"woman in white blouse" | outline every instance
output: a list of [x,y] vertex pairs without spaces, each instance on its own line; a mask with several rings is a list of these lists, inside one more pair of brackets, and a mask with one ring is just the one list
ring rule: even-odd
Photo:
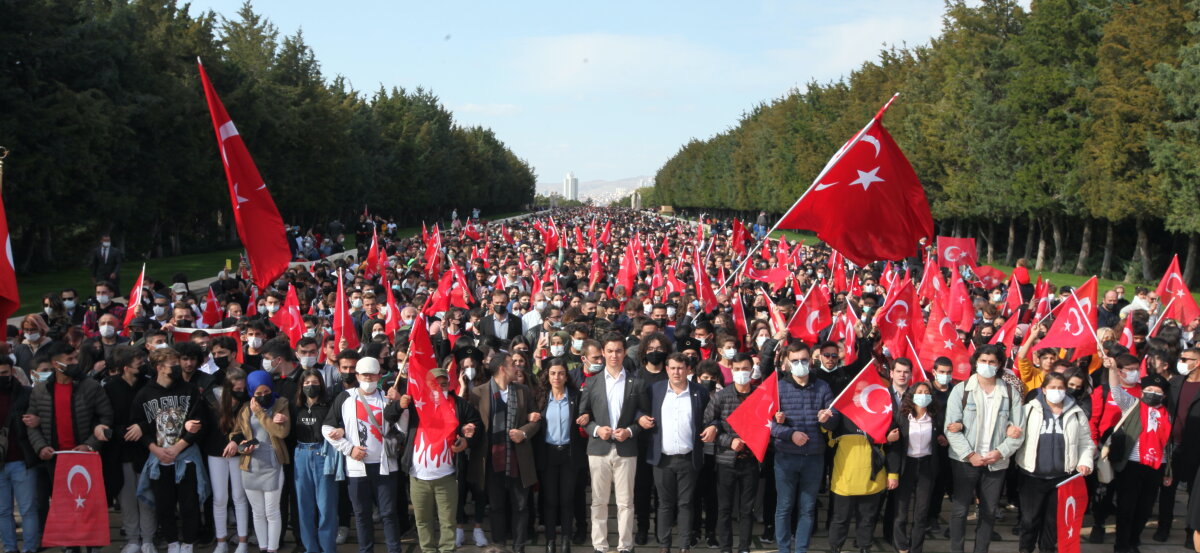
[[[894,547],[901,553],[920,553],[923,549],[923,543],[928,524],[928,510],[932,498],[933,484],[939,472],[939,460],[936,454],[938,444],[945,445],[943,415],[933,401],[933,388],[926,380],[911,385],[902,398],[895,422],[900,432],[900,439],[892,445],[888,453],[893,459],[889,461],[888,466],[901,466],[899,484],[896,490],[896,509],[893,530]],[[909,518],[910,507],[913,514]]]

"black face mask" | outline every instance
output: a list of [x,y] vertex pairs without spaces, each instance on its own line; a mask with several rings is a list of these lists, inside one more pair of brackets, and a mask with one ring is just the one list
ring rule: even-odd
[[645,357],[646,362],[656,366],[661,366],[666,359],[668,353],[661,351],[656,351],[652,352],[646,352]]
[[229,367],[230,363],[230,358],[227,356],[223,357],[214,357],[213,360],[215,365],[221,370],[225,370]]
[[175,326],[185,328],[193,328],[194,324],[194,321],[189,319],[181,319],[176,322]]
[[235,390],[232,393],[232,398],[240,403],[244,403],[249,400],[249,395],[247,391],[243,390],[239,391]]
[[11,389],[15,380],[12,375],[6,375],[4,376],[0,376],[0,390],[7,391]]
[[1084,397],[1087,391],[1083,388],[1077,388],[1075,389],[1069,389],[1068,392],[1074,399],[1078,400]]
[[302,392],[306,397],[315,399],[319,396],[321,391],[319,385],[306,385],[302,387]]
[[270,409],[275,402],[275,395],[270,395],[268,396],[254,396],[254,400],[264,409]]
[[75,364],[70,364],[60,370],[66,376],[73,380],[80,380],[84,378],[87,373],[86,369],[77,363]]
[[343,385],[348,387],[352,387],[357,386],[357,381],[356,374],[352,373],[340,373],[339,377]]
[[504,315],[507,311],[507,307],[503,305],[493,306],[493,310],[496,315]]
[[1154,392],[1143,392],[1141,398],[1141,399],[1148,407],[1159,407],[1163,402],[1164,397],[1162,393]]
[[717,382],[714,380],[702,380],[697,382],[706,389],[710,393],[715,389]]
[[667,326],[668,319],[664,317],[662,318],[655,319],[655,320],[658,324],[660,328],[660,330],[665,329]]

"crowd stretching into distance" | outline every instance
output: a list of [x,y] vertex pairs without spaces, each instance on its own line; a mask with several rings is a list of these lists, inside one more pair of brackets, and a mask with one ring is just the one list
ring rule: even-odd
[[[222,271],[208,289],[190,289],[185,276],[156,281],[153,261],[131,295],[98,272],[94,290],[64,290],[45,295],[43,312],[25,316],[0,348],[0,412],[8,445],[0,472],[0,539],[6,552],[38,552],[53,492],[55,462],[68,450],[99,451],[109,506],[119,508],[121,553],[190,553],[200,546],[218,553],[277,552],[290,540],[298,552],[331,553],[343,542],[374,552],[377,526],[389,553],[414,529],[420,553],[446,553],[469,544],[561,553],[716,548],[722,553],[772,547],[787,553],[819,549],[868,551],[881,535],[888,551],[920,553],[928,537],[948,536],[951,553],[988,552],[1000,512],[1017,511],[1019,551],[1055,551],[1061,511],[1055,487],[1078,474],[1088,487],[1091,543],[1112,543],[1115,553],[1138,553],[1145,532],[1160,543],[1181,525],[1191,548],[1200,508],[1173,509],[1181,481],[1189,494],[1200,465],[1200,440],[1184,438],[1200,424],[1200,350],[1193,345],[1200,315],[1192,298],[1158,297],[1164,290],[1060,288],[1019,264],[1011,275],[974,264],[973,253],[914,243],[911,257],[858,268],[824,245],[769,239],[762,248],[739,220],[705,220],[705,226],[634,210],[578,208],[489,223],[477,214],[407,239],[365,217],[356,251],[326,258],[327,251],[306,253],[270,286],[256,287],[248,266]],[[1062,332],[1087,338],[1072,348],[1044,346]],[[853,398],[854,412],[887,417],[870,429],[840,401]],[[339,232],[314,228],[312,243],[329,245]],[[737,409],[766,397],[761,413]],[[610,503],[615,503],[615,541],[610,538]],[[827,545],[812,536],[827,527]]]

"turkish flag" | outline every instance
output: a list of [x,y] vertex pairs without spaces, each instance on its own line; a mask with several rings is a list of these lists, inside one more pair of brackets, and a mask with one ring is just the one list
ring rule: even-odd
[[[419,422],[415,436],[413,455],[432,466],[452,462],[450,446],[457,430],[457,417],[453,396],[447,396],[430,372],[438,366],[424,316],[419,316],[415,322],[410,336],[408,374],[406,393],[411,397],[419,418]],[[457,381],[456,375],[450,375],[447,382],[452,383]]]
[[105,546],[110,544],[109,520],[100,454],[71,451],[56,452],[55,472],[52,498],[42,537],[42,546]]
[[[129,325],[137,315],[138,308],[141,304],[144,285],[145,265],[144,263],[141,272],[128,296],[127,307],[124,318],[121,334],[128,337]],[[12,288],[14,295],[14,307],[19,306],[19,302],[15,297],[16,287],[15,279]],[[3,292],[0,292],[0,309],[5,308]],[[3,281],[4,277],[0,275],[0,290],[4,289]],[[3,213],[0,209],[0,218],[3,218]],[[6,315],[11,315],[10,311]]]
[[1181,275],[1178,260],[1178,255],[1176,254],[1158,286],[1156,291],[1163,303],[1167,306],[1162,317],[1173,319],[1179,322],[1181,326],[1186,326],[1200,316],[1200,308],[1188,288]]
[[927,258],[924,267],[924,271],[922,279],[917,289],[918,296],[922,299],[932,301],[936,299],[945,287],[938,265],[933,263],[931,259]]
[[[357,349],[360,345],[359,336],[350,315],[341,272],[339,270],[337,293],[334,315],[333,333],[335,342],[339,350],[346,349]],[[340,345],[343,339],[347,342],[344,348]]]
[[923,365],[932,367],[937,358],[943,356],[948,357],[952,363],[954,379],[962,381],[967,379],[971,373],[970,355],[958,337],[957,331],[949,317],[945,313],[940,302],[934,301],[931,305],[931,310],[921,348],[920,360]]
[[1137,355],[1136,348],[1136,344],[1134,340],[1132,329],[1132,317],[1128,316],[1125,319],[1125,323],[1122,327],[1121,333],[1118,339],[1118,344],[1127,348],[1130,355]]
[[1049,347],[1076,349],[1072,360],[1098,352],[1094,324],[1096,313],[1097,279],[1093,277],[1073,292],[1071,296],[1058,307],[1056,319],[1044,338],[1035,346],[1034,350]]
[[504,239],[507,244],[512,245],[514,244],[514,240],[508,230],[504,224],[502,224],[500,229],[502,238]]
[[473,222],[468,222],[464,227],[463,232],[463,236],[472,240],[477,241],[484,239],[475,226]]
[[973,268],[976,267],[977,255],[976,242],[974,238],[958,238],[938,236],[937,240],[938,262],[939,266],[955,271],[962,265],[967,265]]
[[882,124],[883,115],[894,100],[894,95],[866,126],[840,148],[807,190],[777,224],[778,229],[811,229],[817,232],[818,237],[860,266],[882,259],[899,260],[915,254],[920,238],[932,239],[933,223],[929,206],[923,187],[902,151]]
[[888,383],[884,381],[875,368],[873,359],[860,372],[834,401],[832,407],[840,413],[848,417],[876,443],[880,444],[885,443],[888,430],[892,422],[893,401]]
[[306,329],[301,313],[297,294],[293,285],[289,283],[284,305],[271,317],[271,321],[288,337],[292,347],[295,348]]
[[1035,306],[1034,320],[1039,321],[1051,312],[1051,301],[1049,295],[1049,280],[1043,280],[1039,273],[1035,286],[1034,297],[1036,301]]
[[767,283],[771,285],[773,292],[776,292],[785,286],[788,278],[792,276],[792,272],[781,266],[760,271],[746,264],[743,272],[743,276],[748,279]]
[[998,286],[1008,277],[1004,272],[996,268],[986,265],[980,265],[975,268],[975,273],[985,288],[990,290]]
[[1081,544],[1081,532],[1084,520],[1084,514],[1088,505],[1088,494],[1086,484],[1082,475],[1077,475],[1058,484],[1057,493],[1058,511],[1057,532],[1057,544],[1059,553],[1079,553]]
[[603,245],[607,246],[611,239],[611,219],[608,219],[602,232],[600,236],[599,240]]
[[379,246],[378,242],[377,231],[373,229],[372,241],[365,260],[363,262],[363,277],[367,280],[372,280],[376,275],[377,271],[377,267],[375,262],[379,254]]
[[[20,306],[20,302],[14,262],[12,252],[11,240],[8,228],[6,212],[2,199],[0,199],[0,236],[3,240],[6,255],[0,258],[4,260],[0,267],[0,316],[7,320]],[[126,323],[125,328],[129,328]]]
[[[210,328],[204,329],[184,327],[173,327],[171,334],[172,343],[182,343],[190,340],[192,334],[198,330],[203,330],[211,337],[215,337],[224,335],[228,335],[236,340],[239,340],[238,333],[238,328],[234,327],[216,329]],[[240,355],[243,349],[239,347],[238,354]]]
[[693,261],[694,285],[696,293],[702,304],[702,311],[709,312],[717,308],[718,304],[708,275],[703,266],[699,254],[699,250],[693,252]]
[[833,323],[828,301],[820,289],[814,286],[810,290],[803,302],[799,305],[787,327],[791,337],[801,340],[810,345],[815,345],[819,338],[820,331]]
[[1004,314],[1007,316],[1016,314],[1020,310],[1021,306],[1025,303],[1021,293],[1019,284],[1016,278],[1010,278],[1008,291],[1005,300],[1005,307]]
[[878,329],[882,344],[888,348],[893,355],[904,350],[906,340],[914,337],[918,339],[924,334],[920,330],[921,316],[920,307],[911,281],[906,279],[897,286],[890,290],[883,305],[879,310],[873,320]]
[[946,306],[946,312],[959,329],[966,331],[970,331],[974,323],[975,311],[968,291],[965,282],[957,271],[953,271],[949,293],[945,298]]
[[291,253],[281,216],[238,131],[217,95],[201,63],[197,60],[203,86],[227,179],[234,217],[240,239],[247,251],[255,283],[261,288],[265,288],[286,270],[291,258]]
[[219,303],[211,286],[209,286],[206,297],[204,308],[201,315],[201,321],[206,328],[220,323],[223,318]]
[[900,351],[903,353],[896,358],[903,357],[913,362],[911,383],[914,384],[921,382],[928,382],[929,378],[920,360],[919,354],[912,340],[906,338]]
[[746,445],[760,462],[762,462],[769,444],[772,421],[778,409],[778,373],[774,370],[725,420],[731,428]]
[[1004,324],[1000,328],[996,330],[988,344],[1000,344],[1005,346],[1006,350],[1011,356],[1015,351],[1013,339],[1016,334],[1016,328],[1019,322],[1018,317],[1009,317]]
[[849,289],[848,280],[845,273],[845,263],[836,263],[832,271],[832,285],[834,293],[847,292]]

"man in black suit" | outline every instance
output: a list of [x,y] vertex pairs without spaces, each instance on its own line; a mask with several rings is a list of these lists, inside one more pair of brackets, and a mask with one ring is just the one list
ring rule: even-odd
[[670,553],[672,528],[677,520],[680,527],[679,537],[682,552],[688,551],[692,530],[692,501],[696,480],[704,459],[703,442],[712,442],[716,436],[716,428],[711,426],[705,428],[703,422],[709,396],[705,388],[688,380],[688,361],[682,354],[674,353],[669,356],[666,363],[667,380],[653,384],[643,399],[638,425],[653,434],[646,462],[654,467],[654,479],[659,498],[656,528],[661,553]]
[[118,248],[113,247],[109,235],[105,234],[101,238],[101,243],[92,253],[89,266],[94,284],[103,281],[111,282],[115,289],[120,290],[119,273],[120,265],[123,260],[123,252]]
[[522,334],[522,323],[519,317],[511,316],[507,311],[508,299],[508,294],[501,290],[497,290],[492,293],[491,300],[491,309],[492,313],[482,318],[477,329],[478,333],[485,338],[489,346],[495,349],[507,350],[510,340]]
[[617,507],[618,537],[618,553],[630,553],[634,545],[634,516],[633,501],[637,454],[637,435],[642,429],[636,424],[642,387],[635,373],[624,369],[625,346],[623,336],[612,332],[601,342],[605,369],[588,378],[584,387],[578,424],[585,425],[589,440],[587,449],[592,488],[592,541],[595,552],[608,552],[608,508],[610,489],[615,489]]

